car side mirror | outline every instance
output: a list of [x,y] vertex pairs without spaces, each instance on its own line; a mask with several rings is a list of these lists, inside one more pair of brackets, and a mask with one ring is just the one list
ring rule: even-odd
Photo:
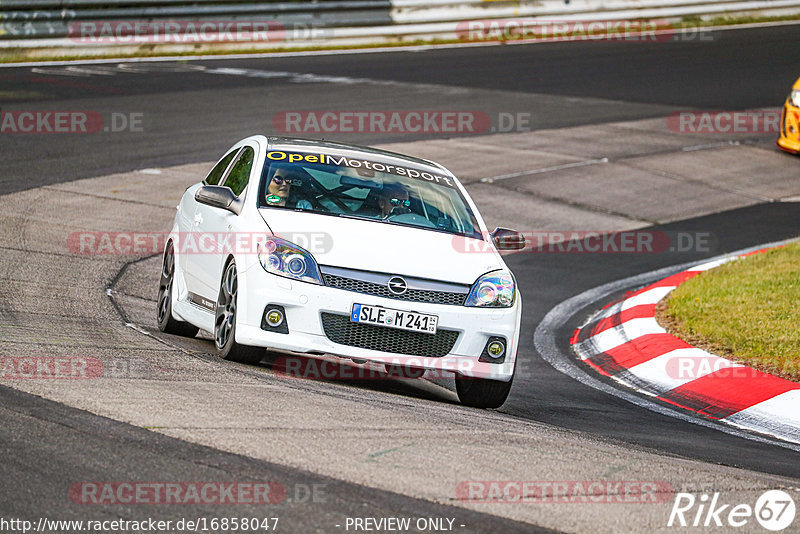
[[521,233],[511,229],[498,227],[491,234],[491,238],[497,249],[503,251],[518,250],[523,249],[526,245],[525,237]]
[[213,185],[203,185],[195,192],[195,200],[199,203],[227,210],[237,215],[240,214],[243,202],[233,192],[229,187]]

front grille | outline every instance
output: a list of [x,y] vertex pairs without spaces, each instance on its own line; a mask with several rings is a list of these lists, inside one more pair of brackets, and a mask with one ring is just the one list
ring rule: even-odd
[[400,330],[380,326],[350,322],[349,316],[345,316],[322,312],[321,316],[325,335],[335,343],[367,349],[392,353],[436,358],[445,356],[451,351],[459,335],[458,331],[446,330],[440,330],[435,334],[430,334]]
[[452,305],[463,305],[467,297],[467,293],[413,289],[409,288],[403,295],[396,295],[389,290],[387,285],[328,274],[323,274],[324,281],[327,286],[355,292],[399,300]]

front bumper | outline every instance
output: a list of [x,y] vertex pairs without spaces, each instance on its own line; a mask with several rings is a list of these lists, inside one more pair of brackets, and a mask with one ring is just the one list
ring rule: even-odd
[[[326,354],[355,359],[453,373],[465,376],[508,381],[513,377],[518,344],[521,313],[521,298],[518,291],[513,307],[488,309],[451,305],[404,301],[296,281],[266,273],[258,264],[249,267],[239,275],[239,298],[235,341],[242,344],[308,354]],[[357,303],[429,314],[438,316],[438,332],[450,331],[457,336],[453,347],[440,356],[401,353],[403,342],[366,348],[334,342],[326,333],[323,317],[325,313],[329,335],[331,316],[339,316],[338,325],[348,322],[353,303]],[[262,319],[267,305],[283,306],[288,333],[280,333],[262,329]],[[480,362],[479,359],[490,337],[502,337],[506,339],[506,354],[503,363]],[[404,331],[381,327],[371,327],[381,330],[381,334],[403,338]],[[419,349],[419,336],[429,336],[433,345],[433,334],[417,334],[414,345]],[[382,350],[391,345],[393,352]],[[355,324],[344,326],[362,327]]]
[[783,150],[795,154],[800,153],[800,108],[795,107],[787,102],[784,107],[781,117],[780,126],[780,134],[777,143],[778,147]]

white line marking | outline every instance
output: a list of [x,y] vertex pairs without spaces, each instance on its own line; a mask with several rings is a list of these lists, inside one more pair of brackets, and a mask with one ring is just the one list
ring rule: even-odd
[[622,303],[621,310],[624,311],[639,305],[645,305],[656,304],[678,286],[662,286],[660,287],[656,287],[627,299]]
[[709,353],[697,348],[690,348],[676,349],[629,368],[628,373],[656,387],[652,388],[660,393],[666,392],[708,375],[719,369],[738,366],[731,361]]
[[705,144],[687,146],[680,149],[685,152],[689,152],[696,151],[705,150],[727,146],[736,146],[740,144],[738,141],[726,141],[722,142],[717,142]]
[[729,416],[723,420],[739,427],[758,431],[761,428],[768,427],[771,433],[791,441],[800,442],[800,411],[798,407],[800,403],[800,390],[796,389],[788,391]]
[[612,316],[620,312],[621,312],[623,304],[628,301],[623,301],[612,305],[607,308],[600,310],[595,314],[592,315],[589,320],[584,323],[580,328],[582,329],[583,327],[591,322],[598,321]]
[[594,352],[594,354],[606,352],[629,342],[634,339],[650,334],[661,334],[666,332],[654,318],[634,318],[618,326],[602,331],[580,343],[579,350],[583,353]]
[[608,163],[608,158],[603,158],[599,159],[589,160],[584,161],[564,164],[543,168],[522,171],[491,177],[482,178],[480,181],[484,183],[491,183],[498,181],[521,176],[533,175],[548,172],[566,169],[586,166],[604,163]]
[[31,69],[31,72],[39,74],[50,75],[70,76],[81,77],[86,77],[91,76],[87,74],[69,71],[66,69],[48,69],[35,67]]
[[707,271],[734,260],[739,259],[739,257],[735,255],[726,255],[726,256],[716,260],[707,262],[696,266],[687,270],[695,272],[700,271],[700,272]]

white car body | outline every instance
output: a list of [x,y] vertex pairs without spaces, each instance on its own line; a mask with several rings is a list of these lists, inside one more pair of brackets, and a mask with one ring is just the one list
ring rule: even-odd
[[[513,304],[506,307],[469,307],[464,305],[408,300],[412,290],[464,293],[464,298],[482,274],[508,270],[474,204],[454,175],[438,164],[366,148],[297,139],[269,138],[258,134],[238,142],[225,155],[248,146],[255,152],[247,186],[238,196],[241,201],[238,213],[198,202],[194,197],[204,183],[191,185],[181,199],[168,241],[174,243],[174,280],[170,294],[172,318],[214,333],[215,311],[224,269],[232,257],[238,277],[235,323],[235,342],[241,345],[316,355],[325,354],[411,368],[450,371],[457,377],[471,377],[509,383],[513,378],[518,345],[522,303],[518,289],[513,285]],[[299,209],[259,207],[259,182],[264,165],[270,165],[276,154],[317,153],[403,166],[450,179],[473,213],[481,234],[480,243],[469,243],[475,239],[414,226],[384,224],[380,221],[325,215]],[[278,236],[308,251],[315,259],[326,285],[320,285],[273,274],[261,265],[256,244],[262,237]],[[378,326],[374,338],[352,344],[350,331],[363,326],[349,321],[354,303],[437,316],[437,334],[418,333]],[[504,339],[506,345],[503,363],[479,361],[490,337]],[[288,333],[264,327],[267,306],[281,306]],[[374,290],[396,275],[407,282],[406,297]],[[367,293],[328,285],[331,280],[360,280]],[[233,235],[228,247],[212,246],[209,236]],[[445,331],[455,332],[455,343],[435,341]],[[430,354],[434,346],[447,354]],[[230,174],[235,156],[226,170]]]

